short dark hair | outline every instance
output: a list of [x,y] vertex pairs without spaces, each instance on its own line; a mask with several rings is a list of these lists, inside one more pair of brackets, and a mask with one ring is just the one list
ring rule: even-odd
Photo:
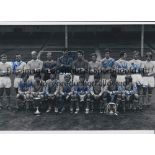
[[7,58],[7,56],[4,52],[1,56],[1,58]]
[[120,53],[120,57],[124,56],[124,55],[126,52],[125,51],[121,51]]
[[93,53],[92,52],[91,57],[94,56],[97,58],[97,54],[95,53]]
[[104,51],[105,53],[109,52],[110,54],[111,50],[108,48],[107,47]]
[[77,53],[79,53],[83,55],[84,55],[84,51],[80,50],[78,50]]
[[147,52],[145,56],[148,57],[149,55],[152,60],[152,52]]

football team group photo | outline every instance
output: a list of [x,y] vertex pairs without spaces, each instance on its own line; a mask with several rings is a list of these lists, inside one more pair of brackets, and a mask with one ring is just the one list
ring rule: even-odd
[[130,25],[1,25],[0,28],[0,130],[80,130],[151,130],[155,128],[155,101],[154,90],[155,84],[154,80],[155,74],[155,25]]

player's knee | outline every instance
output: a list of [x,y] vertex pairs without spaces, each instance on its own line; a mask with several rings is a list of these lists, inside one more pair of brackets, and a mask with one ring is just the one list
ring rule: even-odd
[[139,95],[138,94],[134,94],[134,98],[138,100],[139,99]]
[[39,95],[39,96],[42,100],[44,97],[44,95]]
[[17,94],[16,97],[18,99],[20,95],[21,94]]

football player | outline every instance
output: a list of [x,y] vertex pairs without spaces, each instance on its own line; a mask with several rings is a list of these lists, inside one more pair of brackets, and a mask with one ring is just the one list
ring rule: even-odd
[[46,60],[43,64],[43,70],[42,68],[44,75],[43,80],[45,81],[49,79],[50,79],[50,73],[53,72],[53,73],[56,72],[57,64],[57,62],[53,60],[52,59],[52,53],[50,52],[48,52],[46,56],[47,58],[47,62]]
[[133,54],[133,59],[129,61],[131,69],[131,71],[132,75],[131,73],[132,80],[133,82],[139,84],[137,85],[142,85],[143,83],[142,75],[141,74],[143,70],[144,66],[143,68],[143,64],[142,61],[138,59],[139,55],[139,52],[138,51],[134,51]]
[[[96,106],[95,110],[98,106],[99,108],[100,113],[103,113],[107,104],[107,92],[106,90],[107,88],[103,83],[99,74],[95,74],[94,78],[94,82],[91,83],[91,92],[90,90],[92,97],[93,95],[93,99],[95,103],[95,108]],[[92,105],[92,109],[93,111],[93,107],[94,107],[92,103],[91,107]]]
[[145,97],[143,98],[145,98],[144,105],[150,106],[151,104],[152,91],[155,85],[154,83],[155,67],[154,63],[150,60],[152,60],[152,54],[151,52],[147,52],[146,55],[146,61],[144,63],[144,69],[143,84],[143,89],[144,87],[143,91],[144,90],[143,92]]
[[32,88],[33,83],[32,85],[32,81],[28,80],[29,79],[29,75],[25,73],[24,72],[21,76],[21,81],[19,83],[18,88],[18,92],[16,98],[17,99],[16,106],[16,110],[18,111],[22,109],[20,108],[24,106],[26,109],[26,111],[29,111],[30,106],[30,102],[31,102],[33,97],[32,94],[33,87]]
[[85,74],[86,75],[86,79],[88,79],[88,73],[90,66],[89,68],[89,64],[88,61],[84,59],[84,52],[82,51],[78,51],[78,56],[77,60],[74,61],[72,67],[74,76],[73,81],[73,83],[77,83],[79,80],[79,75]]
[[97,54],[96,53],[92,53],[91,55],[91,59],[92,59],[89,63],[90,69],[89,73],[89,77],[88,81],[91,82],[95,81],[94,80],[94,74],[98,74],[96,73],[100,74],[101,64],[98,60],[97,62]]
[[118,87],[119,83],[116,81],[117,77],[117,74],[115,73],[111,73],[110,75],[110,79],[107,83],[107,90],[108,94],[107,101],[108,102],[107,106],[105,110],[105,113],[108,113],[109,112],[108,105],[109,103],[113,103],[116,105],[113,105],[112,110],[113,110],[115,115],[117,115],[117,111],[119,98],[122,102],[122,99],[124,99],[123,96],[118,96],[118,97],[117,99],[118,91]]
[[[77,98],[76,102],[74,102],[76,108],[75,113],[75,114],[79,114],[78,113],[80,109],[80,104],[81,106],[81,107],[85,109],[85,113],[88,114],[89,112],[89,107],[91,100],[91,98],[90,87],[88,83],[85,79],[86,79],[85,76],[86,75],[80,75],[79,78],[79,82],[75,84],[74,83],[73,90],[73,94],[75,94],[75,96],[72,97],[75,97],[76,96],[76,100]],[[73,104],[72,107],[74,106]],[[73,103],[72,101],[71,103]]]
[[19,83],[21,80],[21,76],[24,71],[26,67],[26,63],[21,60],[21,55],[20,54],[16,54],[16,60],[12,62],[12,68],[14,75],[15,73],[14,86],[16,93],[18,92],[18,87]]
[[[111,78],[107,85],[108,85],[108,89],[107,87],[109,94],[108,101],[115,103],[116,103],[116,106],[113,107],[115,107],[119,110],[121,110],[122,109],[124,113],[126,110],[126,96],[128,95],[129,97],[127,99],[129,101],[128,99],[130,99],[131,93],[135,92],[131,89],[134,87],[129,87],[128,81],[127,79],[129,78],[125,78],[125,81],[127,81],[126,83],[124,82],[117,82],[116,77],[117,79],[117,77],[116,73],[112,73],[111,76]],[[115,114],[117,114],[116,110],[117,111],[116,109],[115,109]],[[126,91],[126,87],[128,88]],[[130,89],[131,91],[131,92],[129,91]]]
[[126,54],[127,56],[126,52],[122,51],[120,54],[120,59],[115,62],[115,67],[117,74],[117,81],[122,83],[123,82],[125,81],[125,77],[127,73],[128,74],[130,70],[130,64],[126,59]]
[[3,108],[2,103],[2,102],[4,91],[6,92],[6,96],[8,101],[7,100],[7,104],[6,106],[9,111],[11,109],[10,104],[10,95],[11,81],[10,76],[12,71],[11,68],[11,64],[10,66],[7,62],[7,56],[6,54],[2,54],[1,56],[0,71],[0,111]]
[[111,53],[110,49],[105,49],[105,59],[104,57],[101,61],[102,76],[102,77],[105,81],[106,80],[110,79],[110,72],[114,69],[115,61],[114,59],[110,57],[110,51]]
[[64,82],[64,77],[65,73],[71,73],[72,63],[73,63],[73,59],[69,54],[69,52],[66,48],[63,52],[63,56],[61,56],[61,57],[57,59],[57,69],[59,72],[59,78],[60,82]]
[[[60,113],[64,111],[67,104],[69,103],[70,106],[72,90],[73,85],[71,79],[71,74],[69,73],[65,75],[64,78],[64,83],[63,81],[60,85],[60,90],[58,99],[59,105]],[[73,112],[73,108],[71,107],[70,107],[70,111],[71,113]]]
[[127,109],[136,111],[138,107],[139,108],[141,109],[142,107],[143,106],[139,105],[139,97],[136,83],[133,83],[132,81],[132,77],[129,75],[128,74],[125,78],[125,81],[123,87],[124,85],[124,93],[126,97],[126,107]]
[[36,74],[40,74],[41,71],[43,66],[43,62],[37,58],[37,52],[35,51],[33,51],[31,52],[32,60],[27,62],[27,69],[28,69],[30,73],[29,80],[33,81],[34,79],[34,75]]
[[55,113],[58,113],[59,112],[57,99],[59,97],[58,94],[60,90],[60,81],[56,79],[56,75],[55,73],[51,73],[50,75],[50,79],[46,81],[46,93],[48,97],[49,101],[48,102],[48,108],[46,112],[49,113],[51,110],[53,105],[54,105],[54,109]]
[[[39,109],[36,109],[39,110],[41,106],[43,99],[45,99],[46,95],[46,90],[45,90],[46,88],[45,81],[41,80],[41,75],[37,75],[37,73],[34,77],[34,81],[32,87],[33,87],[32,90],[33,99],[34,103],[34,107]],[[39,113],[41,112],[37,113],[37,111],[33,114],[41,114]]]

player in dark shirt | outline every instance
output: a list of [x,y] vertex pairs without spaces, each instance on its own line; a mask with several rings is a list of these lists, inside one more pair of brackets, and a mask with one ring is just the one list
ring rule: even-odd
[[43,80],[45,81],[49,79],[50,79],[50,73],[53,72],[53,73],[56,72],[57,66],[57,62],[53,60],[52,59],[52,54],[53,53],[49,52],[47,54],[47,61],[43,62],[43,69],[42,70],[44,74]]
[[117,74],[115,73],[111,73],[110,78],[110,79],[107,84],[108,99],[108,103],[105,111],[106,114],[110,113],[111,109],[116,116],[117,114],[117,110],[119,101],[122,102],[120,101],[124,101],[123,103],[125,103],[125,97],[126,96],[122,96],[121,93],[120,94],[118,90],[119,90],[118,86],[119,88],[119,84],[116,80],[117,78]]
[[72,67],[74,76],[73,81],[75,83],[77,83],[79,80],[79,75],[86,75],[86,79],[88,80],[88,75],[89,77],[88,73],[90,66],[89,68],[89,64],[88,61],[84,59],[84,52],[82,51],[78,51],[78,56],[77,60],[74,61]]
[[101,61],[102,76],[103,79],[106,80],[110,79],[110,71],[114,69],[115,61],[114,59],[110,57],[110,53],[111,53],[110,49],[105,49],[105,56]]
[[60,82],[64,82],[64,79],[65,73],[71,73],[71,69],[73,68],[71,68],[73,61],[73,59],[69,53],[69,52],[66,48],[63,52],[63,56],[61,56],[61,57],[57,59],[57,71],[59,74],[59,78]]
[[59,72],[60,73],[70,73],[71,71],[71,66],[73,62],[73,58],[69,55],[69,52],[66,48],[63,52],[63,56],[61,56],[61,57],[57,59],[57,64]]
[[55,113],[58,113],[58,108],[57,97],[59,92],[60,84],[59,80],[56,79],[56,74],[52,73],[50,75],[50,79],[46,81],[46,93],[48,96],[49,101],[48,102],[48,108],[46,112],[49,113],[51,110],[52,105],[54,105]]
[[[39,110],[41,107],[43,99],[45,99],[46,95],[46,92],[45,87],[46,89],[45,85],[46,86],[44,81],[42,80],[41,79],[41,75],[37,75],[37,73],[34,77],[34,80],[32,85],[33,89],[32,87],[33,102],[34,103],[33,105],[35,109],[37,109],[35,113],[33,114],[40,114],[40,111]],[[38,109],[38,113],[37,111]]]
[[17,111],[20,110],[20,107],[25,106],[27,111],[29,110],[29,102],[32,98],[33,97],[32,94],[32,87],[33,89],[32,84],[33,86],[32,81],[28,80],[29,76],[28,74],[24,74],[24,72],[21,76],[21,81],[19,83],[17,97],[16,95],[17,100],[16,105],[16,109]]
[[84,107],[86,115],[87,114],[89,113],[89,107],[91,99],[90,88],[89,84],[88,83],[85,79],[86,79],[84,75],[80,75],[79,80],[79,82],[75,84],[74,83],[73,90],[73,91],[77,98],[77,100],[75,104],[76,108],[75,114],[77,114],[79,111],[79,103],[80,103],[82,108]]
[[139,97],[136,83],[133,83],[132,81],[132,77],[129,75],[128,74],[125,78],[125,81],[123,85],[124,87],[123,86],[125,96],[126,98],[126,108],[130,110],[131,110],[131,109],[135,111],[138,107],[139,108],[141,109],[142,107],[143,106],[139,105]]

